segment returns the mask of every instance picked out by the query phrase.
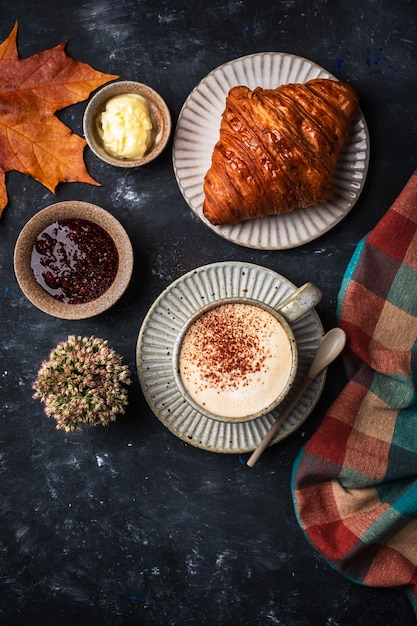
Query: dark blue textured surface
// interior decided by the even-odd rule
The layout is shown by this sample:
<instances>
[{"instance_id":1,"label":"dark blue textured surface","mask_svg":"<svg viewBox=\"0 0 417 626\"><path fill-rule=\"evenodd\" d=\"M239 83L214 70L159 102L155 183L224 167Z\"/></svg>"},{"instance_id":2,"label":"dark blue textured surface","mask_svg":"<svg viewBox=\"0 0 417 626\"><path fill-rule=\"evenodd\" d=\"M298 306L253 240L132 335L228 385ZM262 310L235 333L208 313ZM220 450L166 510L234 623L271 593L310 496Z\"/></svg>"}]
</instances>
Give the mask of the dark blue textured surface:
<instances>
[{"instance_id":1,"label":"dark blue textured surface","mask_svg":"<svg viewBox=\"0 0 417 626\"><path fill-rule=\"evenodd\" d=\"M117 170L97 160L87 148L84 155L90 174L103 185L61 184L55 196L34 180L15 172L6 175L10 201L0 221L0 623L5 625L52 626L58 625L241 626L341 626L415 623L411 606L399 591L362 588L335 573L306 541L295 519L290 492L292 462L344 381L340 363L330 369L324 394L308 422L289 439L267 450L254 469L247 468L241 456L211 454L183 443L166 430L148 409L135 375L135 347L140 325L151 303L170 282L194 267L215 261L238 260L253 262L276 270L298 285L310 279L325 292L318 312L327 330L335 323L336 299L343 274L358 241L377 223L416 168L417 124L417 6L413 0L386 1L214 0L210 2L179 0L37 0L0 1L0 41L4 41L18 18L18 47L23 58L68 40L67 54L102 71L146 83L161 93L171 110L174 125L188 93L210 71L224 62L253 52L280 51L307 57L357 87L371 137L371 159L366 186L356 206L340 224L316 241L289 251L256 252L225 241L201 224L184 202L173 175L171 145L156 162L137 170ZM127 229L135 250L136 268L128 291L110 311L94 319L73 322L51 318L34 308L21 292L13 273L13 251L17 236L28 219L44 206L67 198L93 202L112 212ZM92 334L107 339L134 371L128 412L110 427L68 435L55 430L53 421L45 417L40 403L33 400L31 387L41 362L55 345L70 334ZM60 112L59 118L81 135L84 102Z\"/></svg>"}]
</instances>

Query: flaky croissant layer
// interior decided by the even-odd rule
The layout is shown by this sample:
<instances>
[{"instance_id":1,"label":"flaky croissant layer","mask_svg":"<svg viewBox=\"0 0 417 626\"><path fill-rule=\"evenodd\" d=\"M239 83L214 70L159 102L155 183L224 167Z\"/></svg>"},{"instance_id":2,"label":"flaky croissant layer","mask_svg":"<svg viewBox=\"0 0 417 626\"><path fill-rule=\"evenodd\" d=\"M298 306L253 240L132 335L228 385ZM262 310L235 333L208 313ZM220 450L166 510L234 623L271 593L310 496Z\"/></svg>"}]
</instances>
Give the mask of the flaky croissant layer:
<instances>
[{"instance_id":1,"label":"flaky croissant layer","mask_svg":"<svg viewBox=\"0 0 417 626\"><path fill-rule=\"evenodd\" d=\"M304 84L287 84L274 89L257 88L252 90L244 86L233 87L228 94L220 126L220 137L213 150L211 166L204 179L205 200L203 206L203 214L214 225L231 224L250 219L289 212L297 208L320 204L329 198L333 191L333 175L341 151L348 137L351 123L359 108L358 98L354 89L350 84L328 79L313 79Z\"/></svg>"}]
</instances>

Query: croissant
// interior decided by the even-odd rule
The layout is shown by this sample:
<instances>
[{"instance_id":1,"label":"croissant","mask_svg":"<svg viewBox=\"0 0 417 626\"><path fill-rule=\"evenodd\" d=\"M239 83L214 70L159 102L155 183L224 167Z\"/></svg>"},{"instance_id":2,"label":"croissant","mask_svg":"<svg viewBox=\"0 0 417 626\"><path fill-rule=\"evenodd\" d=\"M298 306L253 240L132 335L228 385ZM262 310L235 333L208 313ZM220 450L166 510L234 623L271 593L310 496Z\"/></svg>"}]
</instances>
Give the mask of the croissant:
<instances>
[{"instance_id":1,"label":"croissant","mask_svg":"<svg viewBox=\"0 0 417 626\"><path fill-rule=\"evenodd\" d=\"M342 148L348 138L351 122L359 108L358 98L354 89L350 84L328 79L313 79L304 84L286 84L274 89L265 89L258 87L252 90L244 86L237 86L230 89L220 124L220 137L213 150L211 165L204 178L204 193L203 214L213 225L232 224L245 220L289 212L297 208L320 204L331 196L333 191L333 175Z\"/></svg>"}]
</instances>

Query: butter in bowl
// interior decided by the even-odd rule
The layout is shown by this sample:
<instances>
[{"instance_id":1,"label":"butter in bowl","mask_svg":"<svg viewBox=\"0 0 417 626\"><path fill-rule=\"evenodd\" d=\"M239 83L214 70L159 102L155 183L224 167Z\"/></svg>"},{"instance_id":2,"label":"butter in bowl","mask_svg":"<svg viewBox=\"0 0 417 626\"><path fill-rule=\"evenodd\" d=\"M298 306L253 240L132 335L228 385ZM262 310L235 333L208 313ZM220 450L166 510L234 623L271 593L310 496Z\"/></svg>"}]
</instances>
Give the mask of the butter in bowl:
<instances>
[{"instance_id":1,"label":"butter in bowl","mask_svg":"<svg viewBox=\"0 0 417 626\"><path fill-rule=\"evenodd\" d=\"M171 131L171 118L169 110L165 102L159 94L151 88L143 83L132 81L116 81L106 85L93 96L86 108L83 120L83 129L86 140L93 153L105 162L115 166L129 168L141 166L153 160L162 153L168 142Z\"/></svg>"}]
</instances>

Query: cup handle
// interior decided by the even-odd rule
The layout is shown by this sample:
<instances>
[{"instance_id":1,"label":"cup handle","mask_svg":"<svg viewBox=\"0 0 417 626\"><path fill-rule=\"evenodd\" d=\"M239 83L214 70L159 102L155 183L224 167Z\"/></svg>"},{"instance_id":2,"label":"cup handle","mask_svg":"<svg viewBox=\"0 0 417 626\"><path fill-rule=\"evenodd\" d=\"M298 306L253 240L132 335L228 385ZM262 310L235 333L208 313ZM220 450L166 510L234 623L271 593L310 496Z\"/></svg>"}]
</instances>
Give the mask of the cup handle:
<instances>
[{"instance_id":1,"label":"cup handle","mask_svg":"<svg viewBox=\"0 0 417 626\"><path fill-rule=\"evenodd\" d=\"M307 282L294 292L277 307L277 311L290 323L295 322L313 308L321 301L323 294L313 283Z\"/></svg>"}]
</instances>

